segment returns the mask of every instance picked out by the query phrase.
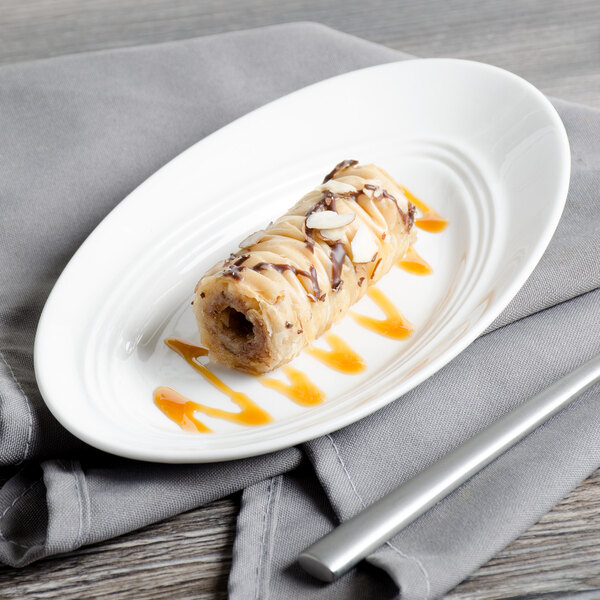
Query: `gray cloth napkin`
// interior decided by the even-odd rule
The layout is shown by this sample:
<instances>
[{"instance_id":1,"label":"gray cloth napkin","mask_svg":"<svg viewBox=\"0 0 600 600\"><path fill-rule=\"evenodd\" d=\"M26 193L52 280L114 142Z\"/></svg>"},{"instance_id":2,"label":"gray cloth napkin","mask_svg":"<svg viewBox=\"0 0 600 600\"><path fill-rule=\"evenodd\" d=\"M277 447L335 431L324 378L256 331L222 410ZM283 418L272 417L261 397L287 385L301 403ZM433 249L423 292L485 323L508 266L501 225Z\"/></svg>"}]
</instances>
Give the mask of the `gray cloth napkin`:
<instances>
[{"instance_id":1,"label":"gray cloth napkin","mask_svg":"<svg viewBox=\"0 0 600 600\"><path fill-rule=\"evenodd\" d=\"M155 170L197 140L248 111L307 84L353 69L406 58L400 53L312 24L294 24L153 46L80 55L0 68L0 207L0 533L0 560L14 566L115 536L197 506L237 490L244 489L230 582L230 598L406 598L439 598L529 526L600 465L600 415L595 409L596 387L462 487L371 556L370 562L328 587L309 578L294 563L297 553L337 523L352 515L551 382L600 351L600 251L599 246L600 112L556 100L572 144L573 173L567 209L547 253L523 289L489 330L444 369L404 397L361 422L297 448L242 461L200 466L155 465L121 459L90 449L67 433L47 412L36 388L32 365L32 348L37 319L52 285L71 255L103 216Z\"/></svg>"}]
</instances>

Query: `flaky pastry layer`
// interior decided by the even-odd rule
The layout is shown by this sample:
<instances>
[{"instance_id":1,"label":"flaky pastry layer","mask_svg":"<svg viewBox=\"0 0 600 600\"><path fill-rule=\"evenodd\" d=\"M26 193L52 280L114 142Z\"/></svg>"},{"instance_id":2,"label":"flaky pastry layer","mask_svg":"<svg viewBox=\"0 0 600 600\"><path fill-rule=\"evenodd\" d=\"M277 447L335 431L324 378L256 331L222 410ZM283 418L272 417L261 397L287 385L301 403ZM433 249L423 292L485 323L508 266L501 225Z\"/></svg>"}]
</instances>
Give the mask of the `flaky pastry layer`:
<instances>
[{"instance_id":1,"label":"flaky pastry layer","mask_svg":"<svg viewBox=\"0 0 600 600\"><path fill-rule=\"evenodd\" d=\"M350 307L404 255L413 238L414 208L396 182L383 170L373 165L358 165L356 161L344 161L325 177L324 183L307 194L284 215L256 234L239 251L210 269L197 284L193 306L203 345L209 350L209 359L245 372L257 374L268 372L288 362L347 313Z\"/></svg>"}]
</instances>

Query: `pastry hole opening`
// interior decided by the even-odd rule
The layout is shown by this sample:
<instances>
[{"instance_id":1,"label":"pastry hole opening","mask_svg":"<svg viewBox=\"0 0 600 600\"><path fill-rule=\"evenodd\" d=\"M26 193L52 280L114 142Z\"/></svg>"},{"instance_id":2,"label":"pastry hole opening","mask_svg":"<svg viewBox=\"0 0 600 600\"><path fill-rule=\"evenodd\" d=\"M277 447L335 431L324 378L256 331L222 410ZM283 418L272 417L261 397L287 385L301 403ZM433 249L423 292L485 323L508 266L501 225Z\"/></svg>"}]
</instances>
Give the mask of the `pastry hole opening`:
<instances>
[{"instance_id":1,"label":"pastry hole opening","mask_svg":"<svg viewBox=\"0 0 600 600\"><path fill-rule=\"evenodd\" d=\"M219 317L225 331L234 335L244 340L248 340L254 336L253 324L248 320L244 314L230 307L226 307L220 314Z\"/></svg>"}]
</instances>

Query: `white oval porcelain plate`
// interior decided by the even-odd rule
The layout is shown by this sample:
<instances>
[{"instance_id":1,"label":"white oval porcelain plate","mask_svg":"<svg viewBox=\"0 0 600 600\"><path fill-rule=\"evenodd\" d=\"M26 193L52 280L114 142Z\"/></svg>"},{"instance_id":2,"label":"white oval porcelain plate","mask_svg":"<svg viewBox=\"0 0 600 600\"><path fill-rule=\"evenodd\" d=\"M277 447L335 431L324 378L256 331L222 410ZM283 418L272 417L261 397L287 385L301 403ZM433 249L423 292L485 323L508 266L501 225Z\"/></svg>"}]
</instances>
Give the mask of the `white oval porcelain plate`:
<instances>
[{"instance_id":1,"label":"white oval porcelain plate","mask_svg":"<svg viewBox=\"0 0 600 600\"><path fill-rule=\"evenodd\" d=\"M423 59L383 65L346 74L305 88L247 115L191 147L138 187L97 227L68 264L49 297L39 325L35 347L35 368L39 387L50 410L68 430L93 446L124 457L164 462L209 462L252 456L294 445L343 427L398 399L452 359L485 329L520 288L540 258L556 227L567 196L570 167L568 139L557 112L540 92L519 77L492 66L453 59ZM201 415L213 433L201 434L183 431L153 404L153 390L160 385L172 387L192 400L234 411L237 407L162 343L165 337L180 337L200 343L190 306L194 286L205 270L237 248L238 242L283 213L340 161L349 158L381 165L401 183L449 220L449 226L439 235L419 230L416 249L435 269L431 276L419 277L395 268L378 285L415 327L412 337L399 342L365 330L348 316L332 329L364 357L368 368L358 376L335 372L304 352L292 362L327 394L325 403L305 408L261 384L260 379L212 365L211 369L233 389L245 393L273 416L272 424L246 427ZM373 317L381 314L367 296L353 310ZM287 381L278 370L269 376Z\"/></svg>"}]
</instances>

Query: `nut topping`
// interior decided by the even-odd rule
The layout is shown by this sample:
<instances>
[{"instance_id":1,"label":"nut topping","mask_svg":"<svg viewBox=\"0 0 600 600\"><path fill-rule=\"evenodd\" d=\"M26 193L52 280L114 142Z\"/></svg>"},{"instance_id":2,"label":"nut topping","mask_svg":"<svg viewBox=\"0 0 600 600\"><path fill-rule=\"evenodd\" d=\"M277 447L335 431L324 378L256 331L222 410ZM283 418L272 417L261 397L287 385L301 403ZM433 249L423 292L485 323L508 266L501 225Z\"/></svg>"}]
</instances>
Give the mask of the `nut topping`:
<instances>
[{"instance_id":1,"label":"nut topping","mask_svg":"<svg viewBox=\"0 0 600 600\"><path fill-rule=\"evenodd\" d=\"M241 242L239 244L239 248L242 249L247 248L259 242L265 234L265 230L259 230L251 234L247 237Z\"/></svg>"},{"instance_id":2,"label":"nut topping","mask_svg":"<svg viewBox=\"0 0 600 600\"><path fill-rule=\"evenodd\" d=\"M351 242L352 262L357 263L367 263L372 261L374 254L378 251L379 247L375 237L368 227L363 224L361 224Z\"/></svg>"},{"instance_id":3,"label":"nut topping","mask_svg":"<svg viewBox=\"0 0 600 600\"><path fill-rule=\"evenodd\" d=\"M333 179L324 184L320 185L317 189L321 191L325 191L328 190L336 194L356 193L357 189L353 186L347 183L341 182Z\"/></svg>"},{"instance_id":4,"label":"nut topping","mask_svg":"<svg viewBox=\"0 0 600 600\"><path fill-rule=\"evenodd\" d=\"M319 231L321 237L328 241L334 242L340 240L344 236L345 230L343 227L338 227L340 228L326 229Z\"/></svg>"},{"instance_id":5,"label":"nut topping","mask_svg":"<svg viewBox=\"0 0 600 600\"><path fill-rule=\"evenodd\" d=\"M321 230L328 229L334 229L344 227L353 221L355 217L355 213L346 213L340 214L334 211L328 210L324 210L326 211L314 212L309 215L306 220L306 227L310 229L317 229Z\"/></svg>"},{"instance_id":6,"label":"nut topping","mask_svg":"<svg viewBox=\"0 0 600 600\"><path fill-rule=\"evenodd\" d=\"M377 180L367 180L361 192L370 198L381 198L385 194L385 190L382 188L381 183Z\"/></svg>"}]
</instances>

